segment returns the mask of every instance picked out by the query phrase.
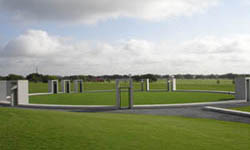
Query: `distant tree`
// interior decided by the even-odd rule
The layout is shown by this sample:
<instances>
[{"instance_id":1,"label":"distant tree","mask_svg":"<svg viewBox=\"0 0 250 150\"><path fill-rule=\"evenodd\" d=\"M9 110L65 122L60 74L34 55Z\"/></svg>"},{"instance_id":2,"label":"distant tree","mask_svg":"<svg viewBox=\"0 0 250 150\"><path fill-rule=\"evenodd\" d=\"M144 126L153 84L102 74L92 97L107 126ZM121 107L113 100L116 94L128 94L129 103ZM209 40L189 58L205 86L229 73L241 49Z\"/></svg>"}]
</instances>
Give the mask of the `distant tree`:
<instances>
[{"instance_id":1,"label":"distant tree","mask_svg":"<svg viewBox=\"0 0 250 150\"><path fill-rule=\"evenodd\" d=\"M23 76L14 74L10 74L5 78L8 80L24 80L25 78Z\"/></svg>"},{"instance_id":2,"label":"distant tree","mask_svg":"<svg viewBox=\"0 0 250 150\"><path fill-rule=\"evenodd\" d=\"M151 74L147 74L140 76L144 79L148 79L147 78L151 81L149 82L153 82L157 81L157 77L155 75Z\"/></svg>"},{"instance_id":3,"label":"distant tree","mask_svg":"<svg viewBox=\"0 0 250 150\"><path fill-rule=\"evenodd\" d=\"M26 78L27 80L35 82L42 82L43 81L43 77L45 77L41 74L35 73L33 73L26 76Z\"/></svg>"},{"instance_id":4,"label":"distant tree","mask_svg":"<svg viewBox=\"0 0 250 150\"><path fill-rule=\"evenodd\" d=\"M7 77L1 76L0 75L0 80L7 80Z\"/></svg>"}]
</instances>

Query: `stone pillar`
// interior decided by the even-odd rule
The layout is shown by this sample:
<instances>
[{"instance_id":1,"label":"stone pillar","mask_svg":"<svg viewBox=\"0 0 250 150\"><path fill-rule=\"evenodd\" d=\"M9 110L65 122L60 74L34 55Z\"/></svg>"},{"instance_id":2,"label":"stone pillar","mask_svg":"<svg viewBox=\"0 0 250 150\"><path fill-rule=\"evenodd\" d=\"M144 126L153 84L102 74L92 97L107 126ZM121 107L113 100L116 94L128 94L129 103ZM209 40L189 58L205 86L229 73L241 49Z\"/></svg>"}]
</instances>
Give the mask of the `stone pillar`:
<instances>
[{"instance_id":1,"label":"stone pillar","mask_svg":"<svg viewBox=\"0 0 250 150\"><path fill-rule=\"evenodd\" d=\"M74 89L75 93L79 93L77 92L83 93L84 89L83 82L83 80L74 80Z\"/></svg>"},{"instance_id":2,"label":"stone pillar","mask_svg":"<svg viewBox=\"0 0 250 150\"><path fill-rule=\"evenodd\" d=\"M16 81L8 81L8 87L7 91L10 91L11 100L10 103L11 101L11 106L16 106L20 104L29 104L28 87L28 81L26 80L18 80Z\"/></svg>"},{"instance_id":3,"label":"stone pillar","mask_svg":"<svg viewBox=\"0 0 250 150\"><path fill-rule=\"evenodd\" d=\"M176 91L176 79L174 78L172 78L172 91Z\"/></svg>"},{"instance_id":4,"label":"stone pillar","mask_svg":"<svg viewBox=\"0 0 250 150\"><path fill-rule=\"evenodd\" d=\"M146 91L148 92L150 89L150 84L149 79L146 79Z\"/></svg>"},{"instance_id":5,"label":"stone pillar","mask_svg":"<svg viewBox=\"0 0 250 150\"><path fill-rule=\"evenodd\" d=\"M144 89L144 80L142 78L141 83L141 90L143 93Z\"/></svg>"},{"instance_id":6,"label":"stone pillar","mask_svg":"<svg viewBox=\"0 0 250 150\"><path fill-rule=\"evenodd\" d=\"M129 79L129 108L132 109L133 107L133 80L131 79Z\"/></svg>"},{"instance_id":7,"label":"stone pillar","mask_svg":"<svg viewBox=\"0 0 250 150\"><path fill-rule=\"evenodd\" d=\"M57 94L59 89L58 86L58 80L49 80L48 83L48 92L50 93Z\"/></svg>"},{"instance_id":8,"label":"stone pillar","mask_svg":"<svg viewBox=\"0 0 250 150\"><path fill-rule=\"evenodd\" d=\"M63 80L62 79L61 84L62 93L70 93L71 91L71 89L70 80Z\"/></svg>"},{"instance_id":9,"label":"stone pillar","mask_svg":"<svg viewBox=\"0 0 250 150\"><path fill-rule=\"evenodd\" d=\"M7 81L0 81L0 101L6 101L7 99Z\"/></svg>"},{"instance_id":10,"label":"stone pillar","mask_svg":"<svg viewBox=\"0 0 250 150\"><path fill-rule=\"evenodd\" d=\"M121 97L120 93L119 80L120 79L116 79L116 105L117 109L119 109L121 105L120 100L120 95Z\"/></svg>"},{"instance_id":11,"label":"stone pillar","mask_svg":"<svg viewBox=\"0 0 250 150\"><path fill-rule=\"evenodd\" d=\"M117 109L120 109L121 107L121 89L128 89L129 97L129 103L128 108L131 109L133 108L133 81L130 77L129 79L117 79L116 82L116 105ZM129 86L124 87L120 87L120 81L129 81Z\"/></svg>"},{"instance_id":12,"label":"stone pillar","mask_svg":"<svg viewBox=\"0 0 250 150\"><path fill-rule=\"evenodd\" d=\"M166 88L168 92L171 90L171 83L169 82L172 82L168 79L166 79Z\"/></svg>"},{"instance_id":13,"label":"stone pillar","mask_svg":"<svg viewBox=\"0 0 250 150\"><path fill-rule=\"evenodd\" d=\"M246 90L246 78L244 77L239 77L235 78L235 94L236 92L235 97L235 99L238 100L245 100L246 98L246 93L247 95Z\"/></svg>"},{"instance_id":14,"label":"stone pillar","mask_svg":"<svg viewBox=\"0 0 250 150\"><path fill-rule=\"evenodd\" d=\"M246 98L247 102L250 102L250 78L246 78Z\"/></svg>"},{"instance_id":15,"label":"stone pillar","mask_svg":"<svg viewBox=\"0 0 250 150\"><path fill-rule=\"evenodd\" d=\"M18 80L17 83L17 91L18 89L17 94L18 100L18 104L29 104L29 99L28 92L29 94L28 87L28 81L26 80Z\"/></svg>"}]
</instances>

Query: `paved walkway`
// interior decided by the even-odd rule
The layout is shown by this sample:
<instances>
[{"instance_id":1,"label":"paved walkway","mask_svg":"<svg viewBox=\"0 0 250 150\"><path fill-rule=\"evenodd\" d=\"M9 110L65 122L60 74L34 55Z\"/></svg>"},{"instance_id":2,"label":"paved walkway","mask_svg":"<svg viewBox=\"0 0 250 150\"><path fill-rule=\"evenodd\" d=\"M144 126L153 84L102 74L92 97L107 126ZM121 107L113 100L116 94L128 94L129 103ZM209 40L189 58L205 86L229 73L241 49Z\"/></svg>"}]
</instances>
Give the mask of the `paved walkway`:
<instances>
[{"instance_id":1,"label":"paved walkway","mask_svg":"<svg viewBox=\"0 0 250 150\"><path fill-rule=\"evenodd\" d=\"M154 109L143 109L123 110L118 110L110 111L108 112L117 113L128 113L141 114L160 115L177 116L181 116L195 118L206 118L220 120L227 121L240 122L245 123L249 123L250 125L250 118L227 114L220 113L216 112L208 111L204 110L204 106L186 106L188 107L178 108L174 108ZM224 108L229 108L245 106L250 106L250 103L241 103L237 104L220 104L210 105L208 106L212 106Z\"/></svg>"}]
</instances>

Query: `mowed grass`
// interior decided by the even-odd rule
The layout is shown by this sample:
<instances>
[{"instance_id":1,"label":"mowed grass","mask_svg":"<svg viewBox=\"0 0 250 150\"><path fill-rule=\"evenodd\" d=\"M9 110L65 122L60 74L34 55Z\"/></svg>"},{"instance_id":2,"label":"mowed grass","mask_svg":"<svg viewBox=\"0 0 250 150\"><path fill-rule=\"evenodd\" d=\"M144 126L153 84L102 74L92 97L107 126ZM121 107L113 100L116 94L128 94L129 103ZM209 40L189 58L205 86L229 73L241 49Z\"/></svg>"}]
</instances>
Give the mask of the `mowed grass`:
<instances>
[{"instance_id":1,"label":"mowed grass","mask_svg":"<svg viewBox=\"0 0 250 150\"><path fill-rule=\"evenodd\" d=\"M220 121L205 119L194 119L181 117L159 116L143 115L125 114L91 113L80 113L53 111L31 110L8 108L0 108L0 120L4 122L0 124L0 150L39 150L43 149L64 150L74 150L78 149L91 150L139 150L159 150L157 149L171 150L248 150L250 146L250 125L241 123Z\"/></svg>"},{"instance_id":2,"label":"mowed grass","mask_svg":"<svg viewBox=\"0 0 250 150\"><path fill-rule=\"evenodd\" d=\"M177 92L134 92L134 104L170 104L183 103L204 102L228 100L235 98L231 95L224 94L204 93L199 93ZM107 92L105 93L82 93L62 94L46 95L34 96L30 96L30 103L41 104L54 104L77 105L113 105L116 103L115 98L116 97L114 92ZM128 92L122 92L122 105L127 105L128 101Z\"/></svg>"},{"instance_id":3,"label":"mowed grass","mask_svg":"<svg viewBox=\"0 0 250 150\"><path fill-rule=\"evenodd\" d=\"M184 80L178 79L177 82L177 89L196 90L210 90L229 91L234 91L234 85L232 82L232 80L220 79L220 83L218 85L216 79L200 79ZM84 82L84 90L88 91L99 90L110 90L115 89L115 82L113 81L111 82ZM48 83L39 83L29 82L29 93L44 93L48 92ZM167 85L166 80L158 80L160 81L150 83L150 89L166 89L167 91ZM133 82L134 91L135 90L141 90L141 83L139 82ZM128 85L128 83L123 83L120 85L124 86ZM72 84L71 83L71 87L72 91L74 89L74 85ZM59 90L61 90L61 86L59 82ZM146 85L144 82L144 90L146 89Z\"/></svg>"},{"instance_id":4,"label":"mowed grass","mask_svg":"<svg viewBox=\"0 0 250 150\"><path fill-rule=\"evenodd\" d=\"M243 111L250 112L250 106L247 106L243 107L233 108L234 110L238 110Z\"/></svg>"},{"instance_id":5,"label":"mowed grass","mask_svg":"<svg viewBox=\"0 0 250 150\"><path fill-rule=\"evenodd\" d=\"M219 79L219 84L217 83L217 79L194 79L184 80L178 79L176 83L177 85L177 89L192 90L209 90L226 91L235 91L235 85L233 84L233 80L225 79Z\"/></svg>"}]
</instances>

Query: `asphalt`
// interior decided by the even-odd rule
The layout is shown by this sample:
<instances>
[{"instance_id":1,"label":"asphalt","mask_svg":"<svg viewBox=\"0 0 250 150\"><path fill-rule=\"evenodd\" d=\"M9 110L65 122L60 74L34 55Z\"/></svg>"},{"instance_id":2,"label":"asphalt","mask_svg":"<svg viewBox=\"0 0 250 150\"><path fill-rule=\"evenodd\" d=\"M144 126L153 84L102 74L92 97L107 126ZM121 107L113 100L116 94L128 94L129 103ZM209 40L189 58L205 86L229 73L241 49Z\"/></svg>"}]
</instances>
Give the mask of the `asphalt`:
<instances>
[{"instance_id":1,"label":"asphalt","mask_svg":"<svg viewBox=\"0 0 250 150\"><path fill-rule=\"evenodd\" d=\"M116 113L120 113L139 114L158 115L174 116L178 116L194 118L204 118L220 120L224 121L228 121L237 122L246 123L250 124L250 118L248 117L239 116L235 115L220 113L218 112L208 111L204 109L204 106L189 106L185 107L172 108L156 109L129 109L117 110L109 111L107 112ZM250 106L250 103L240 103L236 104L221 104L209 105L207 106L211 106L223 108L230 108L246 106Z\"/></svg>"}]
</instances>

